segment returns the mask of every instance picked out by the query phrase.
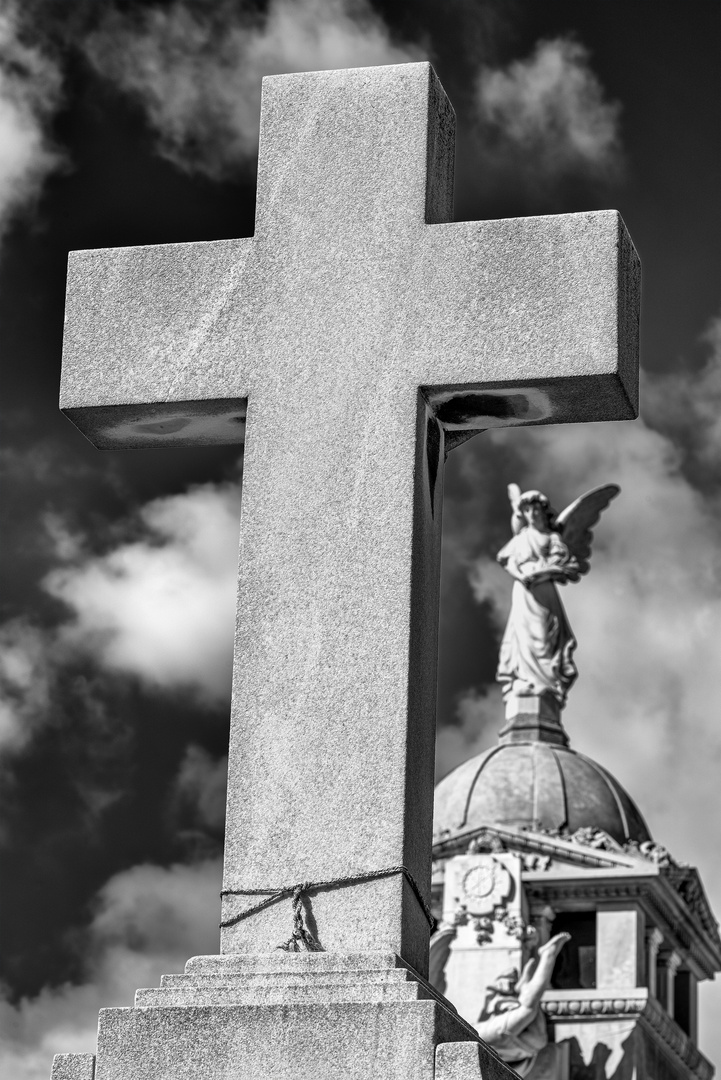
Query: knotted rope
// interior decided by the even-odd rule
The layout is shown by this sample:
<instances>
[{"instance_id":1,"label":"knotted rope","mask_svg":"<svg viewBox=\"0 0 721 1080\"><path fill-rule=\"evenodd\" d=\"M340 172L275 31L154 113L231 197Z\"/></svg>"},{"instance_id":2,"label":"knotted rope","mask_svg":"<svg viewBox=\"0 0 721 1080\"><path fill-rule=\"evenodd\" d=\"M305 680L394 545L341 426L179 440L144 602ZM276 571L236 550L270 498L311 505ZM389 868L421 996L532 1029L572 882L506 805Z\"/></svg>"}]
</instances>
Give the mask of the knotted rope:
<instances>
[{"instance_id":1,"label":"knotted rope","mask_svg":"<svg viewBox=\"0 0 721 1080\"><path fill-rule=\"evenodd\" d=\"M322 947L308 928L305 920L304 897L311 891L334 888L344 885L357 884L398 874L402 874L409 884L433 931L436 922L414 878L405 866L398 865L366 873L314 882L305 882L274 889L228 889L221 892L220 896L264 896L264 899L247 909L221 922L220 928L230 927L286 897L292 896L293 922L293 931L288 941L276 947L281 950L298 953L303 946L306 951L323 951Z\"/></svg>"}]
</instances>

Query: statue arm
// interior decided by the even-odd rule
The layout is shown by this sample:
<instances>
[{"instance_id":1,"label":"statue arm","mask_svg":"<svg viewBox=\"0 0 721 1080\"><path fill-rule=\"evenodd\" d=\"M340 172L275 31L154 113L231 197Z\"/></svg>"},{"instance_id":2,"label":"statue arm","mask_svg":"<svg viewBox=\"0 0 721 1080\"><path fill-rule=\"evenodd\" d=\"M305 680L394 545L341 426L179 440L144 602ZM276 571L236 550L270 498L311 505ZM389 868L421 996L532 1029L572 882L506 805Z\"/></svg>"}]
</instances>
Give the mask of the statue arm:
<instances>
[{"instance_id":1,"label":"statue arm","mask_svg":"<svg viewBox=\"0 0 721 1080\"><path fill-rule=\"evenodd\" d=\"M561 950L570 937L569 933L559 933L549 940L545 945L541 946L538 952L538 960L530 976L519 989L519 1000L521 1005L537 1011L543 994L550 985L556 960Z\"/></svg>"},{"instance_id":2,"label":"statue arm","mask_svg":"<svg viewBox=\"0 0 721 1080\"><path fill-rule=\"evenodd\" d=\"M516 1007L495 1015L474 1025L479 1036L491 1045L494 1045L494 1041L503 1036L517 1036L525 1031L535 1018L539 1008L533 1008L519 1003Z\"/></svg>"},{"instance_id":3,"label":"statue arm","mask_svg":"<svg viewBox=\"0 0 721 1080\"><path fill-rule=\"evenodd\" d=\"M513 578L522 584L526 584L528 577L521 570L518 561L512 558L510 558L501 564L508 574Z\"/></svg>"},{"instance_id":4,"label":"statue arm","mask_svg":"<svg viewBox=\"0 0 721 1080\"><path fill-rule=\"evenodd\" d=\"M580 575L578 561L559 534L554 532L551 536L548 554L548 562L553 571L562 571L561 584L567 581L576 582ZM552 575L558 580L559 574Z\"/></svg>"},{"instance_id":5,"label":"statue arm","mask_svg":"<svg viewBox=\"0 0 721 1080\"><path fill-rule=\"evenodd\" d=\"M498 562L511 577L523 584L526 584L528 580L528 575L521 570L521 551L519 551L518 539L514 537L499 551L496 557Z\"/></svg>"}]
</instances>

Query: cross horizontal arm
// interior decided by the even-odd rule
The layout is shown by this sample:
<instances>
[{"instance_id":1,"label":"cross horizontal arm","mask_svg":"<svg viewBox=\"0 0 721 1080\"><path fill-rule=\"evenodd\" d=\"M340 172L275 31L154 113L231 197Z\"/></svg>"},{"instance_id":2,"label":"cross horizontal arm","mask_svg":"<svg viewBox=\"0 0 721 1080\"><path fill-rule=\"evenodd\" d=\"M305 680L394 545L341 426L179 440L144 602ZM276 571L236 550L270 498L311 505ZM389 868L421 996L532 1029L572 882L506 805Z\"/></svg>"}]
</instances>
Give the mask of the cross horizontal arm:
<instances>
[{"instance_id":1,"label":"cross horizontal arm","mask_svg":"<svg viewBox=\"0 0 721 1080\"><path fill-rule=\"evenodd\" d=\"M100 449L236 443L244 439L246 402L251 382L250 363L243 363L243 345L253 339L248 307L236 302L252 247L252 239L71 252L69 259L60 407Z\"/></svg>"},{"instance_id":2,"label":"cross horizontal arm","mask_svg":"<svg viewBox=\"0 0 721 1080\"><path fill-rule=\"evenodd\" d=\"M420 258L407 270L408 294L417 298L414 311L407 304L402 334L430 402L446 428L474 426L479 428L517 423L555 423L634 418L638 407L637 368L640 264L621 217L613 211L558 216L438 225L426 229Z\"/></svg>"}]
</instances>

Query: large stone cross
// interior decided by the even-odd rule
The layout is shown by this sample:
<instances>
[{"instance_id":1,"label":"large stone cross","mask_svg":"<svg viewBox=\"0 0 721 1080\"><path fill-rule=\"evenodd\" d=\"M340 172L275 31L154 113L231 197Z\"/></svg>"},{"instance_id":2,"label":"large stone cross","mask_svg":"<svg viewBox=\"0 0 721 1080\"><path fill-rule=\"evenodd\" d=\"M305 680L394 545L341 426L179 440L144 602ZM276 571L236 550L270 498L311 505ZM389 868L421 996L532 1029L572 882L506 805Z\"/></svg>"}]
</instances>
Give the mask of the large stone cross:
<instances>
[{"instance_id":1,"label":"large stone cross","mask_svg":"<svg viewBox=\"0 0 721 1080\"><path fill-rule=\"evenodd\" d=\"M236 923L235 916L259 901L253 890L335 879L403 864L427 898L430 878L440 521L444 452L465 433L492 425L625 419L635 416L639 262L616 212L452 224L453 110L428 63L280 76L264 80L255 236L235 240L73 253L70 259L61 405L94 444L105 449L240 442L246 431L225 861L222 952L261 954L288 937L292 922L287 899ZM317 936L328 952L397 952L422 974L427 971L428 923L406 876L393 876L309 893Z\"/></svg>"}]
</instances>

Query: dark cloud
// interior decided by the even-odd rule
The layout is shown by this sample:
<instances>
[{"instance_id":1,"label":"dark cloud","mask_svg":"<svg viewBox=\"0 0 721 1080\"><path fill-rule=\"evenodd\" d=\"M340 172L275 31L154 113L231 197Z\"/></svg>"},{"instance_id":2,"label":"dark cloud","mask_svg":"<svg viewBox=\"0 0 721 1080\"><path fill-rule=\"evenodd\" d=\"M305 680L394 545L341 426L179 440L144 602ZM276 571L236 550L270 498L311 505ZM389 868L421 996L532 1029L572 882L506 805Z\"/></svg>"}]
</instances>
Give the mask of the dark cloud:
<instances>
[{"instance_id":1,"label":"dark cloud","mask_svg":"<svg viewBox=\"0 0 721 1080\"><path fill-rule=\"evenodd\" d=\"M715 498L719 498L721 481L721 317L716 316L710 320L700 337L703 354L700 363L695 368L685 362L683 368L667 372L646 374L643 386L643 413L649 425L671 438L680 453L683 471L694 485Z\"/></svg>"},{"instance_id":2,"label":"dark cloud","mask_svg":"<svg viewBox=\"0 0 721 1080\"><path fill-rule=\"evenodd\" d=\"M157 137L159 152L182 169L219 179L237 173L256 157L262 76L279 73L406 62L424 57L422 48L412 42L393 44L384 23L365 0L271 0L264 11L245 4L177 2L138 9L109 8L97 28L86 37L81 48L100 74L140 102Z\"/></svg>"},{"instance_id":3,"label":"dark cloud","mask_svg":"<svg viewBox=\"0 0 721 1080\"><path fill-rule=\"evenodd\" d=\"M713 4L684 9L685 35L677 35L677 8L657 8L652 35L642 5L624 9L622 34L611 4L403 0L278 2L31 0L0 5L6 62L0 82L0 132L8 133L8 172L0 174L0 222L8 222L0 264L3 337L3 585L0 621L0 740L4 731L3 806L4 976L13 1002L0 1007L5 1050L0 1070L23 1080L46 1079L53 1052L92 1049L99 1006L130 1002L133 989L179 969L190 953L217 950L216 916L227 737L227 673L232 614L238 481L234 450L99 455L56 413L66 249L207 239L253 232L253 154L260 75L276 71L431 56L459 112L457 216L482 217L592 208L617 200L645 259L644 344L649 367L666 367L670 380L648 384L646 424L481 436L452 452L447 468L439 687L439 771L493 741L501 715L492 673L509 590L493 559L508 531L507 481L544 485L559 505L598 480L619 479L624 492L598 530L594 570L565 598L581 643L581 677L567 714L572 740L617 773L641 804L660 840L701 864L713 896L721 892L696 824L714 816L719 744L713 727L714 641L718 635L717 370L715 337L685 366L699 328L714 308L719 257L717 57L718 13ZM675 786L680 794L671 808L659 796ZM627 171L619 171L621 122ZM176 633L184 660L168 648Z\"/></svg>"},{"instance_id":4,"label":"dark cloud","mask_svg":"<svg viewBox=\"0 0 721 1080\"><path fill-rule=\"evenodd\" d=\"M17 213L36 199L46 178L63 164L63 155L49 135L49 122L61 103L62 73L56 61L25 36L21 5L5 0L0 10L0 142L2 149L0 160L0 237Z\"/></svg>"}]
</instances>

